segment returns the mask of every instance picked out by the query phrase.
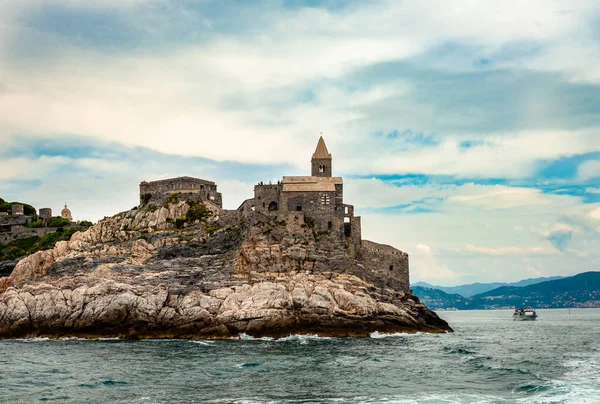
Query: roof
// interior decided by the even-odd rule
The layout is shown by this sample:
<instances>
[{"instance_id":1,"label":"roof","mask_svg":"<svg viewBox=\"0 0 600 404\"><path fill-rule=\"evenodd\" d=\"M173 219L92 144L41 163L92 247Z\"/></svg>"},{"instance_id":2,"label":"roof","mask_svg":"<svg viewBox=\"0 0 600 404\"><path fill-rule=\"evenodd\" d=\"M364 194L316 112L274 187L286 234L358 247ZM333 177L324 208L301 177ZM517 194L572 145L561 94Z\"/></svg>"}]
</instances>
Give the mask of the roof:
<instances>
[{"instance_id":1,"label":"roof","mask_svg":"<svg viewBox=\"0 0 600 404\"><path fill-rule=\"evenodd\" d=\"M162 182L178 180L183 181L185 181L200 182L204 184L215 185L215 183L214 182L198 178L191 177L187 176L183 176L179 177L169 178L166 179L150 181L149 182L143 181L141 184L147 183L152 184L157 184Z\"/></svg>"},{"instance_id":2,"label":"roof","mask_svg":"<svg viewBox=\"0 0 600 404\"><path fill-rule=\"evenodd\" d=\"M323 138L322 135L319 139L316 149L312 157L314 159L332 159L331 155L328 151Z\"/></svg>"},{"instance_id":3,"label":"roof","mask_svg":"<svg viewBox=\"0 0 600 404\"><path fill-rule=\"evenodd\" d=\"M343 182L341 177L327 177L305 176L284 176L282 182L283 188L283 192L330 192L335 191L335 185L341 185Z\"/></svg>"}]
</instances>

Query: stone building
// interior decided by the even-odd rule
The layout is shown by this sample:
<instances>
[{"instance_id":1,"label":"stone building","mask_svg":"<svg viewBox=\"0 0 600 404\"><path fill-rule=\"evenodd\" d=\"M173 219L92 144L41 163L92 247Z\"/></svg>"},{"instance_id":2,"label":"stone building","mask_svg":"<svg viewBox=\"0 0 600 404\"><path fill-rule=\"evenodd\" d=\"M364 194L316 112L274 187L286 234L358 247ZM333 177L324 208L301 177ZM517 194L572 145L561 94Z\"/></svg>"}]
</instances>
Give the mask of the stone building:
<instances>
[{"instance_id":1,"label":"stone building","mask_svg":"<svg viewBox=\"0 0 600 404\"><path fill-rule=\"evenodd\" d=\"M13 217L14 216L21 215L24 215L24 206L21 204L12 204L11 208Z\"/></svg>"},{"instance_id":2,"label":"stone building","mask_svg":"<svg viewBox=\"0 0 600 404\"><path fill-rule=\"evenodd\" d=\"M354 215L354 206L344 203L343 196L343 181L341 177L333 177L332 156L328 151L323 138L321 136L311 160L311 176L285 176L276 184L264 184L260 183L254 187L254 198L244 202L239 209L242 213L253 211L266 213L285 212L303 212L303 216L317 231L324 232L337 236L341 240L348 239L357 249L361 242L361 218Z\"/></svg>"},{"instance_id":3,"label":"stone building","mask_svg":"<svg viewBox=\"0 0 600 404\"><path fill-rule=\"evenodd\" d=\"M70 221L71 223L72 219L72 215L71 212L68 208L66 202L65 203L64 207L61 212L61 216L62 218Z\"/></svg>"},{"instance_id":4,"label":"stone building","mask_svg":"<svg viewBox=\"0 0 600 404\"><path fill-rule=\"evenodd\" d=\"M45 222L47 222L52 216L52 209L50 208L40 208L39 211L39 218Z\"/></svg>"},{"instance_id":5,"label":"stone building","mask_svg":"<svg viewBox=\"0 0 600 404\"><path fill-rule=\"evenodd\" d=\"M244 201L238 209L238 213L242 218L257 215L271 215L287 223L292 223L296 220L304 220L304 226L312 227L315 234L327 235L356 260L380 279L385 280L385 284L397 290L408 292L409 288L409 265L408 254L388 245L362 240L361 227L361 218L354 215L354 206L344 202L342 177L333 177L333 160L322 137L321 137L312 156L310 176L285 176L275 184L266 184L260 183L254 187L254 198Z\"/></svg>"},{"instance_id":6,"label":"stone building","mask_svg":"<svg viewBox=\"0 0 600 404\"><path fill-rule=\"evenodd\" d=\"M180 199L198 199L210 202L220 208L222 208L222 195L217 190L217 186L214 182L192 177L183 176L169 179L153 181L148 182L144 181L140 183L140 204L148 203L161 204L163 200L171 194L177 194Z\"/></svg>"}]
</instances>

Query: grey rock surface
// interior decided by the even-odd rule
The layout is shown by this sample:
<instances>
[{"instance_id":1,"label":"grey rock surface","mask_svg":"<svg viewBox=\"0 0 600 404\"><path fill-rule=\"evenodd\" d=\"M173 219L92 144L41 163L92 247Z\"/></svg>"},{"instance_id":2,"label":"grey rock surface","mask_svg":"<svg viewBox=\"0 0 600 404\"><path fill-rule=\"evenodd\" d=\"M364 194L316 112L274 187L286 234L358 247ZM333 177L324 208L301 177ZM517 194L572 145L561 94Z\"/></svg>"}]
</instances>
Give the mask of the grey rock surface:
<instances>
[{"instance_id":1,"label":"grey rock surface","mask_svg":"<svg viewBox=\"0 0 600 404\"><path fill-rule=\"evenodd\" d=\"M19 261L9 277L0 279L0 338L45 336L53 337L194 338L226 338L242 334L278 337L301 333L334 336L366 336L373 332L446 332L452 329L409 293L394 288L393 283L374 272L326 236L317 236L292 218L286 221L258 214L236 226L220 227L217 210L207 222L187 223L183 229L175 229L174 221L185 217L188 207L184 201L161 208L140 208L105 219L84 232L76 233L69 241L57 243L53 249L33 254Z\"/></svg>"}]
</instances>

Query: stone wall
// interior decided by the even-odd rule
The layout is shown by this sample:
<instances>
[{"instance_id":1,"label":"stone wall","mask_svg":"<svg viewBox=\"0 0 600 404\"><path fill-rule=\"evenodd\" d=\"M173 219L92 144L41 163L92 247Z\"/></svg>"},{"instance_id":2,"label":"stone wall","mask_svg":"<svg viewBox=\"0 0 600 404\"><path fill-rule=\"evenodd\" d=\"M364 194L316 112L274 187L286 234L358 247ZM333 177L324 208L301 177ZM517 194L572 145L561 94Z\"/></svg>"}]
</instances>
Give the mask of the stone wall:
<instances>
[{"instance_id":1,"label":"stone wall","mask_svg":"<svg viewBox=\"0 0 600 404\"><path fill-rule=\"evenodd\" d=\"M24 206L20 204L13 204L12 207L12 215L16 216L17 215L24 215Z\"/></svg>"},{"instance_id":2,"label":"stone wall","mask_svg":"<svg viewBox=\"0 0 600 404\"><path fill-rule=\"evenodd\" d=\"M363 239L360 254L363 265L369 270L377 273L387 279L388 286L401 291L408 293L410 288L409 283L409 263L408 254L388 245L380 244Z\"/></svg>"},{"instance_id":3,"label":"stone wall","mask_svg":"<svg viewBox=\"0 0 600 404\"><path fill-rule=\"evenodd\" d=\"M286 210L285 207L281 206L281 202L280 198L282 189L282 185L278 184L268 184L263 185L254 185L254 199L255 211L263 213L274 211Z\"/></svg>"},{"instance_id":4,"label":"stone wall","mask_svg":"<svg viewBox=\"0 0 600 404\"><path fill-rule=\"evenodd\" d=\"M10 232L0 232L0 243L5 244L13 240L34 236L42 237L47 234L55 232L58 228L54 227L34 228L29 228L20 225L12 226L12 227Z\"/></svg>"},{"instance_id":5,"label":"stone wall","mask_svg":"<svg viewBox=\"0 0 600 404\"><path fill-rule=\"evenodd\" d=\"M222 197L221 193L217 192L217 186L214 182L190 177L180 177L176 178L149 182L144 182L140 183L140 204L147 203L160 206L166 197L172 194L177 194L179 200L203 200L208 201L222 208Z\"/></svg>"},{"instance_id":6,"label":"stone wall","mask_svg":"<svg viewBox=\"0 0 600 404\"><path fill-rule=\"evenodd\" d=\"M50 208L40 208L39 211L39 218L45 221L49 220L52 216L52 209Z\"/></svg>"}]
</instances>

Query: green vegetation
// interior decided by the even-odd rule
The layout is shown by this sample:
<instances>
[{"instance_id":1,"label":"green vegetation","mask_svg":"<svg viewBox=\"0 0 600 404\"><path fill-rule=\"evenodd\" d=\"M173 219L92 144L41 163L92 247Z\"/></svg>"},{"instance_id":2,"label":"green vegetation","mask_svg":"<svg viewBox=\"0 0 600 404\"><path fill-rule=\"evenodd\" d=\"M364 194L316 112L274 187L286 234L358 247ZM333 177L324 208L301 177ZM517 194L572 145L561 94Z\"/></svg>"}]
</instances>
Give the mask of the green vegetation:
<instances>
[{"instance_id":1,"label":"green vegetation","mask_svg":"<svg viewBox=\"0 0 600 404\"><path fill-rule=\"evenodd\" d=\"M191 223L192 223L198 220L204 221L212 215L212 213L206 206L202 201L194 200L189 200L186 202L189 206L189 209L186 215L186 220Z\"/></svg>"},{"instance_id":2,"label":"green vegetation","mask_svg":"<svg viewBox=\"0 0 600 404\"><path fill-rule=\"evenodd\" d=\"M12 212L12 205L15 204L20 204L24 206L24 214L27 215L37 215L37 213L36 209L32 206L31 205L20 202L6 202L4 199L0 198L0 212L8 212L10 215Z\"/></svg>"},{"instance_id":3,"label":"green vegetation","mask_svg":"<svg viewBox=\"0 0 600 404\"><path fill-rule=\"evenodd\" d=\"M80 230L79 228L72 228L64 229L60 228L55 232L47 234L42 237L34 236L19 239L11 241L7 244L0 244L0 261L9 260L13 260L39 251L53 248L58 241L62 241L69 240L74 233Z\"/></svg>"},{"instance_id":4,"label":"green vegetation","mask_svg":"<svg viewBox=\"0 0 600 404\"><path fill-rule=\"evenodd\" d=\"M59 228L67 226L70 224L70 221L59 216L55 216L55 217L50 218L47 223L48 228L49 227L59 227Z\"/></svg>"},{"instance_id":5,"label":"green vegetation","mask_svg":"<svg viewBox=\"0 0 600 404\"><path fill-rule=\"evenodd\" d=\"M45 227L45 224L43 220L35 220L37 221L33 221L26 225L27 228L41 228Z\"/></svg>"},{"instance_id":6,"label":"green vegetation","mask_svg":"<svg viewBox=\"0 0 600 404\"><path fill-rule=\"evenodd\" d=\"M91 221L83 220L78 223L79 226L88 227L90 227L94 224Z\"/></svg>"},{"instance_id":7,"label":"green vegetation","mask_svg":"<svg viewBox=\"0 0 600 404\"><path fill-rule=\"evenodd\" d=\"M204 229L208 234L212 236L213 234L217 232L220 228L218 224L212 224L214 225L209 225L204 228Z\"/></svg>"},{"instance_id":8,"label":"green vegetation","mask_svg":"<svg viewBox=\"0 0 600 404\"><path fill-rule=\"evenodd\" d=\"M169 204L173 204L177 203L178 199L178 198L177 194L173 193L164 199L163 203L163 207L168 208Z\"/></svg>"}]
</instances>

